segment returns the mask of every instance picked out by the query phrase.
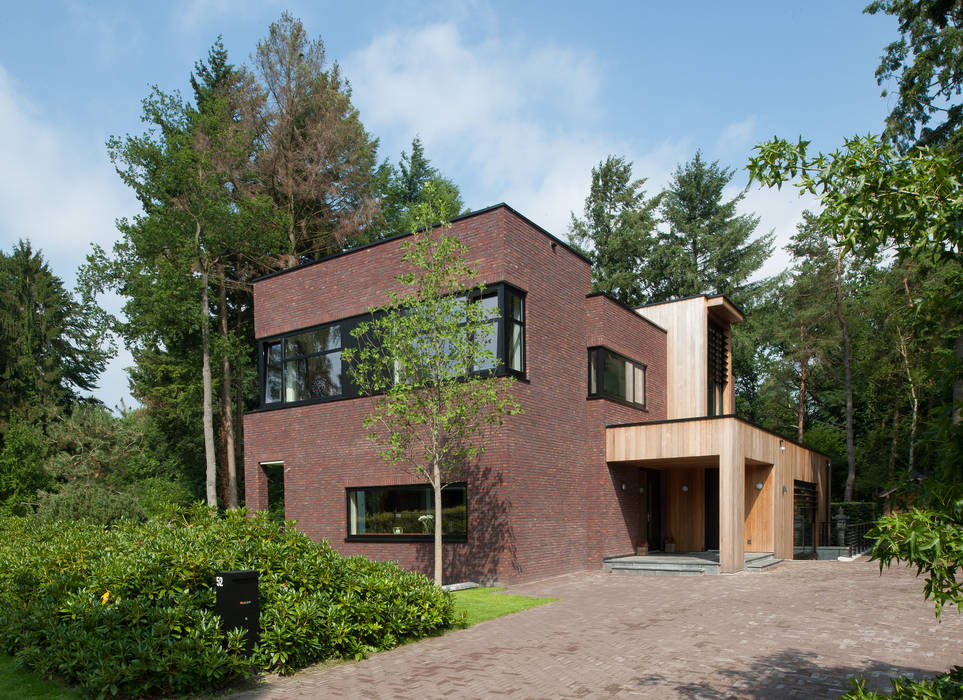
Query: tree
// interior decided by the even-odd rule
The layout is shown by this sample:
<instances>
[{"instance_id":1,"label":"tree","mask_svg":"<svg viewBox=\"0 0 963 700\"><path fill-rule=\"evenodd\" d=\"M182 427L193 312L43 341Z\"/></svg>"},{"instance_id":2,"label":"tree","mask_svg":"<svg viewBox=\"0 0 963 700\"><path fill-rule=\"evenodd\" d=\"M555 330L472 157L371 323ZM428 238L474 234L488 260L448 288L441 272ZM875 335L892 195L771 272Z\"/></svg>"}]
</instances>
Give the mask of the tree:
<instances>
[{"instance_id":1,"label":"tree","mask_svg":"<svg viewBox=\"0 0 963 700\"><path fill-rule=\"evenodd\" d=\"M592 264L593 290L610 294L621 303L635 306L650 300L651 289L658 284L658 276L649 272L659 269L659 263L650 259L655 249L656 213L659 202L659 196L647 199L643 190L644 179L632 180L632 164L620 157L610 156L592 169L591 189L585 200L583 218L577 218L572 212L569 230L569 241L589 258Z\"/></svg>"},{"instance_id":2,"label":"tree","mask_svg":"<svg viewBox=\"0 0 963 700\"><path fill-rule=\"evenodd\" d=\"M748 282L772 253L773 233L752 239L760 219L748 214L737 215L737 207L744 197L744 192L726 202L724 198L724 190L735 176L732 169L720 167L717 161L706 163L698 150L693 159L677 168L668 188L662 195L661 211L669 230L660 237L660 259L669 263L651 300L656 301L702 294L724 294L744 306L766 282Z\"/></svg>"},{"instance_id":3,"label":"tree","mask_svg":"<svg viewBox=\"0 0 963 700\"><path fill-rule=\"evenodd\" d=\"M380 454L389 464L403 466L431 485L434 499L434 582L442 585L442 489L484 451L483 429L501 424L506 416L521 412L511 393L512 379L494 377L493 369L498 360L485 341L491 330L491 309L477 301L482 288L474 282L478 274L466 261L467 247L445 231L449 228L447 202L428 184L425 201L418 205L412 236L403 243L402 261L407 270L395 278L408 290L404 293L389 292L387 305L371 310L372 318L360 324L352 334L359 339L359 348L344 350L342 357L353 379L365 394L372 395L372 411L365 419L365 426L373 431L368 438L382 446Z\"/></svg>"},{"instance_id":4,"label":"tree","mask_svg":"<svg viewBox=\"0 0 963 700\"><path fill-rule=\"evenodd\" d=\"M452 181L441 174L430 162L424 153L424 148L419 138L415 137L412 142L410 155L403 151L397 167L388 166L387 181L382 191L381 208L381 237L410 232L415 221L417 206L425 202L429 184L435 195L443 199L448 210L455 216L465 213L465 209L458 186Z\"/></svg>"},{"instance_id":5,"label":"tree","mask_svg":"<svg viewBox=\"0 0 963 700\"><path fill-rule=\"evenodd\" d=\"M21 240L8 255L0 251L0 347L4 348L0 356L0 435L4 432L13 412L22 412L26 421L39 416L45 417L55 410L81 400L78 391L91 391L113 350L103 312L89 298L79 302L65 289L61 280L51 271L40 252L33 251L29 243Z\"/></svg>"},{"instance_id":6,"label":"tree","mask_svg":"<svg viewBox=\"0 0 963 700\"><path fill-rule=\"evenodd\" d=\"M285 232L287 243L281 264L289 268L305 259L321 257L336 251L340 243L370 226L377 213L374 189L377 141L366 132L352 103L350 85L342 77L338 63L326 70L326 55L322 39L310 40L300 20L284 11L278 22L272 23L267 37L259 43L253 59L255 72L266 97L259 111L259 150L256 161L263 190L287 216Z\"/></svg>"},{"instance_id":7,"label":"tree","mask_svg":"<svg viewBox=\"0 0 963 700\"><path fill-rule=\"evenodd\" d=\"M869 14L885 13L897 17L901 37L886 47L876 72L877 81L881 85L895 78L897 82L896 102L886 120L885 136L906 153L915 145L928 145L944 147L957 157L963 154L963 104L955 101L963 90L963 5L953 0L875 0L864 9ZM888 97L888 90L883 90L883 97Z\"/></svg>"},{"instance_id":8,"label":"tree","mask_svg":"<svg viewBox=\"0 0 963 700\"><path fill-rule=\"evenodd\" d=\"M94 255L91 274L128 297L122 333L135 350L135 357L168 352L171 344L198 337L202 389L201 394L207 502L217 504L211 325L211 285L216 281L227 284L224 267L240 255L261 255L271 248L271 233L276 229L273 208L268 200L259 196L250 161L256 149L253 119L245 110L254 98L247 74L227 64L223 47L216 43L207 65L197 64L199 79L192 75L197 107L183 102L177 94L165 94L156 88L144 102L144 120L154 128L143 135L109 139L110 156L124 182L136 192L145 212L131 221L118 222L124 239L115 245L113 260L100 253ZM229 505L237 505L236 474L229 473ZM226 393L221 414L232 411L230 393ZM225 362L223 383L230 387L230 367ZM233 447L225 450L232 467ZM232 434L232 425L225 423L228 439ZM226 324L222 321L221 332L227 334ZM184 308L195 310L185 315Z\"/></svg>"}]
</instances>

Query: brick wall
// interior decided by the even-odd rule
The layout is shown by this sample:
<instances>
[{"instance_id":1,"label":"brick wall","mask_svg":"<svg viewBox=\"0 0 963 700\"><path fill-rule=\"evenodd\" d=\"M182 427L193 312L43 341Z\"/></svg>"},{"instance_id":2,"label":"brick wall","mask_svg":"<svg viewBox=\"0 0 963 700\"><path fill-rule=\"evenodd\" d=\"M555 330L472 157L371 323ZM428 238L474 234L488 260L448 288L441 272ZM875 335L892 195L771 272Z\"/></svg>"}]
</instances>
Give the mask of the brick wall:
<instances>
[{"instance_id":1,"label":"brick wall","mask_svg":"<svg viewBox=\"0 0 963 700\"><path fill-rule=\"evenodd\" d=\"M504 206L456 221L450 231L469 245L483 282L506 281L526 291L526 381L517 381L513 392L525 411L489 435L488 449L468 473L469 531L467 543L445 543L446 580L519 581L601 566L601 555L630 552L638 533L638 470L610 470L604 460L604 424L665 417L665 333L635 314L603 297L589 297L591 273L588 263ZM418 483L417 477L385 464L360 423L371 407L368 398L254 412L245 416L245 472L248 506L253 509L266 507L266 484L260 462L284 461L286 511L312 539L327 539L339 551L399 562L403 566L431 574L432 543L346 542L346 487ZM265 337L358 314L384 302L384 289L398 273L402 242L398 239L260 281L255 286L256 336ZM648 412L606 400L587 401L587 346L599 343L647 364Z\"/></svg>"}]
</instances>

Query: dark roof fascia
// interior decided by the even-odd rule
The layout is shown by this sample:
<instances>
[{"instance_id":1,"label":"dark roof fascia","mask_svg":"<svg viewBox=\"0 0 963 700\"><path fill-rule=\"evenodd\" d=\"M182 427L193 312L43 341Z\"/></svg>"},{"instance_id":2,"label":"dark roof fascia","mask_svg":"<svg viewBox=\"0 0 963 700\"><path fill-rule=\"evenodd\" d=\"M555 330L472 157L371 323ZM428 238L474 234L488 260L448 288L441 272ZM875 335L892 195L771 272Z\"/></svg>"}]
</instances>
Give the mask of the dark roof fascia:
<instances>
[{"instance_id":1,"label":"dark roof fascia","mask_svg":"<svg viewBox=\"0 0 963 700\"><path fill-rule=\"evenodd\" d=\"M667 334L667 330L646 317L636 312L636 310L632 307L622 303L606 292L593 292L586 294L586 298L603 297L629 312L637 319L644 321L656 329Z\"/></svg>"},{"instance_id":2,"label":"dark roof fascia","mask_svg":"<svg viewBox=\"0 0 963 700\"><path fill-rule=\"evenodd\" d=\"M830 460L830 456L803 443L752 422L734 414L724 414L717 416L706 416L686 418L668 419L617 424L609 424L604 427L608 428L631 427L701 421L711 421L731 418L749 426L826 458Z\"/></svg>"},{"instance_id":3,"label":"dark roof fascia","mask_svg":"<svg viewBox=\"0 0 963 700\"><path fill-rule=\"evenodd\" d=\"M316 260L312 260L293 267L268 273L254 279L253 283L296 271L356 252L408 237L412 233L403 233L325 256ZM529 225L569 251L590 265L591 261L584 255L556 237L540 226L503 202L455 217L450 220L451 224L503 208L524 221ZM432 227L433 229L441 224L435 223Z\"/></svg>"},{"instance_id":4,"label":"dark roof fascia","mask_svg":"<svg viewBox=\"0 0 963 700\"><path fill-rule=\"evenodd\" d=\"M639 310L651 307L689 300L697 298L702 298L706 300L720 298L724 299L730 304L745 318L745 313L742 308L725 295L721 294L697 294L668 300L660 302L654 302L636 307L634 309Z\"/></svg>"}]
</instances>

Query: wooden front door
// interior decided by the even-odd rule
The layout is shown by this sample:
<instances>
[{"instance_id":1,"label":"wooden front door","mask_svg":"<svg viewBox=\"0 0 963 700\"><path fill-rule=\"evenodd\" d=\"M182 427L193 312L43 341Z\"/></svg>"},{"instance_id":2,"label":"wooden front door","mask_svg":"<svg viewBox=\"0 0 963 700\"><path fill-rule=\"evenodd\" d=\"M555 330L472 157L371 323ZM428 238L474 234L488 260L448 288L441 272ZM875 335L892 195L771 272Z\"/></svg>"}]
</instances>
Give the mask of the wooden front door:
<instances>
[{"instance_id":1,"label":"wooden front door","mask_svg":"<svg viewBox=\"0 0 963 700\"><path fill-rule=\"evenodd\" d=\"M641 536L640 541L647 541L650 550L662 550L661 474L659 470L642 469L640 475L640 504Z\"/></svg>"}]
</instances>

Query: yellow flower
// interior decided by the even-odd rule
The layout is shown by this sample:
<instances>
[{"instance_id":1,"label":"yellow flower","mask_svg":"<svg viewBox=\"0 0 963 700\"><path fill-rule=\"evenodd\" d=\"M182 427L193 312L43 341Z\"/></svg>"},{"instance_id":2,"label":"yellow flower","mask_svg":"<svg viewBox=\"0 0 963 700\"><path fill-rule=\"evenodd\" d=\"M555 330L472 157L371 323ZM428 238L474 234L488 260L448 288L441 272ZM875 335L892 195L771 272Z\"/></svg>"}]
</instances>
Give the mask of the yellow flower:
<instances>
[{"instance_id":1,"label":"yellow flower","mask_svg":"<svg viewBox=\"0 0 963 700\"><path fill-rule=\"evenodd\" d=\"M101 597L101 605L105 605L109 602L110 598L110 592L108 589Z\"/></svg>"}]
</instances>

